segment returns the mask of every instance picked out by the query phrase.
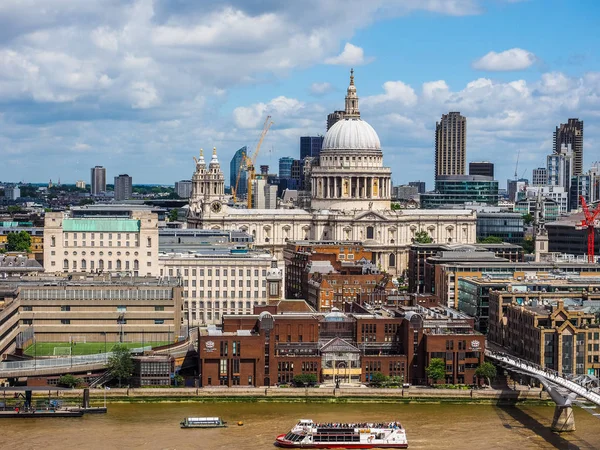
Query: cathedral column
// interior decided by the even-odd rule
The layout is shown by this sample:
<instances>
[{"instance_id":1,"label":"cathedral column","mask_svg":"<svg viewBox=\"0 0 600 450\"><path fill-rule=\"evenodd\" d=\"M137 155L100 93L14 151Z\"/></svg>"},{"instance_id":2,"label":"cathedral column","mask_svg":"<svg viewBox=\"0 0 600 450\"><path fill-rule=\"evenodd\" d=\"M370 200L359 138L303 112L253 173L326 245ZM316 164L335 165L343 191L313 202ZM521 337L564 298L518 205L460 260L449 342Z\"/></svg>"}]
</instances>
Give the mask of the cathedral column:
<instances>
[{"instance_id":1,"label":"cathedral column","mask_svg":"<svg viewBox=\"0 0 600 450\"><path fill-rule=\"evenodd\" d=\"M333 179L333 184L334 198L337 198L337 176L334 176Z\"/></svg>"}]
</instances>

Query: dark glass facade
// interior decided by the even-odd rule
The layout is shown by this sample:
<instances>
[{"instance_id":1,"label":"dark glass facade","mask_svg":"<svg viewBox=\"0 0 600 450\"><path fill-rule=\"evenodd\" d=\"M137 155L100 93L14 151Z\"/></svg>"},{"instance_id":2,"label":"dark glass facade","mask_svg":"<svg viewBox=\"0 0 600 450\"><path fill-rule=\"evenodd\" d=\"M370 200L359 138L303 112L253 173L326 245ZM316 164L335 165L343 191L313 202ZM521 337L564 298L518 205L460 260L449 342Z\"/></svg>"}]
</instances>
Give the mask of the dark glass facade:
<instances>
[{"instance_id":1,"label":"dark glass facade","mask_svg":"<svg viewBox=\"0 0 600 450\"><path fill-rule=\"evenodd\" d=\"M420 198L421 202L421 207L428 209L442 208L447 205L458 205L470 202L475 202L490 205L498 205L498 182L489 177L464 175L456 176L438 176L436 183L436 187L435 192L431 193L422 194Z\"/></svg>"}]
</instances>

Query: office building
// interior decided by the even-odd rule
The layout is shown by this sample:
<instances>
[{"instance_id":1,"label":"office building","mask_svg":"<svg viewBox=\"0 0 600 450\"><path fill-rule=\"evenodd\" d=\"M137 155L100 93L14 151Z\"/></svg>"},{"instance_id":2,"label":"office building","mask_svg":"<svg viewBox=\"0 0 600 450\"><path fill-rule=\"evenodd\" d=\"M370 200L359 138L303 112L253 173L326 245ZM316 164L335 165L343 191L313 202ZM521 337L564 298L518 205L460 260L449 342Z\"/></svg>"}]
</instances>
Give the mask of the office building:
<instances>
[{"instance_id":1,"label":"office building","mask_svg":"<svg viewBox=\"0 0 600 450\"><path fill-rule=\"evenodd\" d=\"M81 180L77 180L75 184L77 189L84 189L86 188L86 184L85 181Z\"/></svg>"},{"instance_id":2,"label":"office building","mask_svg":"<svg viewBox=\"0 0 600 450\"><path fill-rule=\"evenodd\" d=\"M5 186L4 191L4 195L6 199L14 201L21 197L20 191L20 188L17 186Z\"/></svg>"},{"instance_id":3,"label":"office building","mask_svg":"<svg viewBox=\"0 0 600 450\"><path fill-rule=\"evenodd\" d=\"M583 141L584 127L583 121L576 118L570 118L566 124L560 124L554 133L554 153L559 154L563 146L570 145L573 153L573 164L572 175L581 175L583 172Z\"/></svg>"},{"instance_id":4,"label":"office building","mask_svg":"<svg viewBox=\"0 0 600 450\"><path fill-rule=\"evenodd\" d=\"M543 186L548 185L548 172L547 168L539 168L533 169L532 176L532 186Z\"/></svg>"},{"instance_id":5,"label":"office building","mask_svg":"<svg viewBox=\"0 0 600 450\"><path fill-rule=\"evenodd\" d=\"M192 189L192 181L190 180L181 180L176 182L175 183L175 192L179 197L183 199L190 198Z\"/></svg>"},{"instance_id":6,"label":"office building","mask_svg":"<svg viewBox=\"0 0 600 450\"><path fill-rule=\"evenodd\" d=\"M574 175L574 155L571 144L565 144L567 145L562 145L559 151L547 156L547 166L548 184L552 186L561 186L568 192L570 188L571 179Z\"/></svg>"},{"instance_id":7,"label":"office building","mask_svg":"<svg viewBox=\"0 0 600 450\"><path fill-rule=\"evenodd\" d=\"M488 205L498 205L498 182L489 177L474 175L439 175L435 183L436 187L435 192L431 192L420 195L421 208L426 209L436 209L443 208L450 205L465 205L465 203L478 203Z\"/></svg>"},{"instance_id":8,"label":"office building","mask_svg":"<svg viewBox=\"0 0 600 450\"><path fill-rule=\"evenodd\" d=\"M516 180L510 180L512 179L507 180L507 193L509 202L516 202L526 197L525 193L528 185L528 179L520 179Z\"/></svg>"},{"instance_id":9,"label":"office building","mask_svg":"<svg viewBox=\"0 0 600 450\"><path fill-rule=\"evenodd\" d=\"M193 251L161 253L159 257L160 277L180 279L183 287L183 324L194 326L220 323L224 314L237 314L241 315L252 314L254 306L265 304L282 299L282 271L269 253L247 249L247 247L228 244L214 244L192 250Z\"/></svg>"},{"instance_id":10,"label":"office building","mask_svg":"<svg viewBox=\"0 0 600 450\"><path fill-rule=\"evenodd\" d=\"M583 219L583 212L578 212L560 218L555 221L545 225L548 235L548 242L549 252L571 255L578 257L582 257L588 253L587 248L587 240L588 234L587 229L582 229L580 225ZM600 229L595 228L594 252L597 260L600 254Z\"/></svg>"},{"instance_id":11,"label":"office building","mask_svg":"<svg viewBox=\"0 0 600 450\"><path fill-rule=\"evenodd\" d=\"M292 166L294 162L294 158L290 157L283 157L279 159L279 172L278 174L280 179L292 179Z\"/></svg>"},{"instance_id":12,"label":"office building","mask_svg":"<svg viewBox=\"0 0 600 450\"><path fill-rule=\"evenodd\" d=\"M141 275L156 276L158 272L158 216L148 207L133 206L120 211L107 210L107 214L96 215L103 212L96 208L74 207L68 213L60 212L50 212L45 214L44 239L44 269L50 273L63 272L114 273L129 274L135 276Z\"/></svg>"},{"instance_id":13,"label":"office building","mask_svg":"<svg viewBox=\"0 0 600 450\"><path fill-rule=\"evenodd\" d=\"M320 154L324 139L324 136L305 136L300 138L300 159L303 160L307 157L318 158Z\"/></svg>"},{"instance_id":14,"label":"office building","mask_svg":"<svg viewBox=\"0 0 600 450\"><path fill-rule=\"evenodd\" d=\"M100 195L100 193L106 192L106 169L101 166L96 166L91 169L91 189L90 191L92 196Z\"/></svg>"},{"instance_id":15,"label":"office building","mask_svg":"<svg viewBox=\"0 0 600 450\"><path fill-rule=\"evenodd\" d=\"M241 198L246 195L248 190L247 173L245 169L245 164L244 157L248 151L246 145L236 151L230 163L230 185L233 190L238 189L235 193L237 198Z\"/></svg>"},{"instance_id":16,"label":"office building","mask_svg":"<svg viewBox=\"0 0 600 450\"><path fill-rule=\"evenodd\" d=\"M485 161L483 162L469 162L469 175L479 175L486 176L494 178L494 164L490 162Z\"/></svg>"},{"instance_id":17,"label":"office building","mask_svg":"<svg viewBox=\"0 0 600 450\"><path fill-rule=\"evenodd\" d=\"M522 244L524 239L524 225L523 214L515 212L509 212L505 211L497 212L483 212L477 211L477 241L483 240L489 237L496 237L502 239L503 242L514 244Z\"/></svg>"},{"instance_id":18,"label":"office building","mask_svg":"<svg viewBox=\"0 0 600 450\"><path fill-rule=\"evenodd\" d=\"M417 186L403 185L399 186L392 186L392 201L401 200L409 200L413 199L419 195Z\"/></svg>"},{"instance_id":19,"label":"office building","mask_svg":"<svg viewBox=\"0 0 600 450\"><path fill-rule=\"evenodd\" d=\"M436 123L435 148L435 181L441 176L456 175L465 175L466 171L466 117L460 115L460 112L452 112L442 115L441 121Z\"/></svg>"},{"instance_id":20,"label":"office building","mask_svg":"<svg viewBox=\"0 0 600 450\"><path fill-rule=\"evenodd\" d=\"M423 181L412 181L408 183L409 186L413 186L418 188L417 189L418 194L422 194L426 192L426 183Z\"/></svg>"},{"instance_id":21,"label":"office building","mask_svg":"<svg viewBox=\"0 0 600 450\"><path fill-rule=\"evenodd\" d=\"M122 174L114 178L114 201L121 201L129 199L132 197L133 190L132 189L132 177L126 174Z\"/></svg>"},{"instance_id":22,"label":"office building","mask_svg":"<svg viewBox=\"0 0 600 450\"><path fill-rule=\"evenodd\" d=\"M592 175L588 174L575 175L571 179L571 183L569 191L569 208L571 212L577 210L582 207L581 198L582 196L588 205L592 202L592 193L593 189L592 184Z\"/></svg>"}]
</instances>

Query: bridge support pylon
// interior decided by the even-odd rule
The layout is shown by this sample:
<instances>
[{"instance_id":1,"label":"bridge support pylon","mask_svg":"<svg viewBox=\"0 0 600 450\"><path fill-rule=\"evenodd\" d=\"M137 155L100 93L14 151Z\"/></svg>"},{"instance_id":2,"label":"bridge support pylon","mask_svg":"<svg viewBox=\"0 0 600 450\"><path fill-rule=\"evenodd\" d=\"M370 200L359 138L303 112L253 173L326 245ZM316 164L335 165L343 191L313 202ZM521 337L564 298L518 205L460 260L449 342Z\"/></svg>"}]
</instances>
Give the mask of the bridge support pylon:
<instances>
[{"instance_id":1,"label":"bridge support pylon","mask_svg":"<svg viewBox=\"0 0 600 450\"><path fill-rule=\"evenodd\" d=\"M559 432L572 432L576 430L573 409L571 406L561 406L557 405L555 408L553 419L551 427L552 431Z\"/></svg>"}]
</instances>

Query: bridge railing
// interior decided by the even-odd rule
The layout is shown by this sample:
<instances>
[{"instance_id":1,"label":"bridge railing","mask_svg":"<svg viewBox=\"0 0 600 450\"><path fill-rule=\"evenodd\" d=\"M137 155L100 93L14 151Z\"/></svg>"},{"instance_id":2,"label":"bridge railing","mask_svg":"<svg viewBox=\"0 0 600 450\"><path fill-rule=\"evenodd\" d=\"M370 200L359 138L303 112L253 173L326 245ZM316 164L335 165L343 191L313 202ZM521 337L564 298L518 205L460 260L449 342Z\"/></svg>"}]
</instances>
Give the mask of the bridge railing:
<instances>
[{"instance_id":1,"label":"bridge railing","mask_svg":"<svg viewBox=\"0 0 600 450\"><path fill-rule=\"evenodd\" d=\"M486 356L496 360L507 364L526 372L543 377L548 380L573 392L595 404L600 406L600 395L587 387L582 385L577 382L567 379L554 370L544 368L536 364L505 353L488 350L486 350Z\"/></svg>"}]
</instances>

